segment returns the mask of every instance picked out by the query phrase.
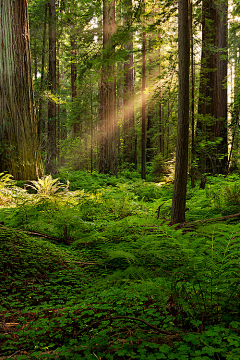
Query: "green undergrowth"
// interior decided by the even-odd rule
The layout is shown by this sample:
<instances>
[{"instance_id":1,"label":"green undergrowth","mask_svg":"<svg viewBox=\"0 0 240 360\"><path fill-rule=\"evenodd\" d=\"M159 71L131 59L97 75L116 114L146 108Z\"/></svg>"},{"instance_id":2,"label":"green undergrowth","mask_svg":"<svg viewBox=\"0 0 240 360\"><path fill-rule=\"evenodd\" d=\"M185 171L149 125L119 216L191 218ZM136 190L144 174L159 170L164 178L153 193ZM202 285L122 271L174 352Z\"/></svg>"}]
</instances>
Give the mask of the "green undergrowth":
<instances>
[{"instance_id":1,"label":"green undergrowth","mask_svg":"<svg viewBox=\"0 0 240 360\"><path fill-rule=\"evenodd\" d=\"M186 221L200 221L178 231L175 226L168 226L171 207L172 185L150 183L139 179L133 181L131 177L118 179L111 177L78 173L69 174L70 190L60 194L44 194L43 187L40 194L12 195L10 188L7 196L12 196L10 204L7 200L0 209L0 263L1 268L0 315L1 319L0 342L0 357L22 359L127 359L240 359L239 283L240 275L239 254L240 226L239 217L225 221L203 222L207 218L213 219L230 213L238 213L238 177L209 178L205 190L188 188ZM226 210L233 205L234 212ZM71 189L71 179L76 179ZM60 178L62 184L68 179Z\"/></svg>"}]
</instances>

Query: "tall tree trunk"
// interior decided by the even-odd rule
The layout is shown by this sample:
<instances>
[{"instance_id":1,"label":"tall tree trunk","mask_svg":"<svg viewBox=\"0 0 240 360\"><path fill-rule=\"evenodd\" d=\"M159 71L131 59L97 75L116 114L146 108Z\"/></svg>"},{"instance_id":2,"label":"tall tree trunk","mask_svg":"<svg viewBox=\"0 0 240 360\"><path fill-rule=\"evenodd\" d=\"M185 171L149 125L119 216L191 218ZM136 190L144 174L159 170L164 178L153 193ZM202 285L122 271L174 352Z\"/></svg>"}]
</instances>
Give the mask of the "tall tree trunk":
<instances>
[{"instance_id":1,"label":"tall tree trunk","mask_svg":"<svg viewBox=\"0 0 240 360\"><path fill-rule=\"evenodd\" d=\"M133 79L133 36L130 32L130 40L125 44L125 48L128 52L127 58L124 64L124 152L123 161L130 163L135 163L134 156L134 100L133 96L134 92ZM124 17L124 25L130 28L131 24L132 14L132 0L127 0L125 3L125 7L124 9L126 14Z\"/></svg>"},{"instance_id":2,"label":"tall tree trunk","mask_svg":"<svg viewBox=\"0 0 240 360\"><path fill-rule=\"evenodd\" d=\"M76 59L77 54L76 47L76 41L74 36L72 34L71 37L71 42L70 40L71 48L71 86L72 102L77 95L77 88L76 84L77 76Z\"/></svg>"},{"instance_id":3,"label":"tall tree trunk","mask_svg":"<svg viewBox=\"0 0 240 360\"><path fill-rule=\"evenodd\" d=\"M59 104L58 102L56 112L57 110L57 119L56 124L57 130L56 128L57 134L57 159L59 166L60 164L60 151L61 133L61 116L60 118L61 109L60 102ZM57 52L57 66L56 64L57 70L57 82L56 87L59 94L60 91L60 65L59 56L60 48L60 44L58 41Z\"/></svg>"},{"instance_id":4,"label":"tall tree trunk","mask_svg":"<svg viewBox=\"0 0 240 360\"><path fill-rule=\"evenodd\" d=\"M117 89L117 106L116 104L117 110L117 129L116 133L117 153L122 155L118 157L118 167L122 169L122 165L124 165L124 161L126 161L126 147L125 149L126 141L125 133L124 112L124 76L117 76L117 81L116 85ZM118 61L117 66L117 73L120 74L124 73L124 63Z\"/></svg>"},{"instance_id":5,"label":"tall tree trunk","mask_svg":"<svg viewBox=\"0 0 240 360\"><path fill-rule=\"evenodd\" d=\"M143 29L142 50L142 150L141 171L141 177L142 179L146 179L146 98L145 94L146 84L146 36L145 29ZM143 26L145 25L143 20ZM144 0L142 1L145 2Z\"/></svg>"},{"instance_id":6,"label":"tall tree trunk","mask_svg":"<svg viewBox=\"0 0 240 360\"><path fill-rule=\"evenodd\" d=\"M192 134L191 155L191 171L190 169L191 177L191 187L194 188L195 186L195 172L194 168L195 154L195 129L194 102L194 72L194 53L193 32L193 23L192 14L193 16L192 0L189 0L189 28L190 38L191 58L191 128Z\"/></svg>"},{"instance_id":7,"label":"tall tree trunk","mask_svg":"<svg viewBox=\"0 0 240 360\"><path fill-rule=\"evenodd\" d=\"M56 13L55 0L49 0L49 89L52 95L56 95L56 80L57 76L56 71ZM56 108L56 104L54 100L49 100L48 105L48 130L47 147L46 170L47 173L55 174L57 170L56 166L57 148L56 143L57 145L56 136L56 117L57 113Z\"/></svg>"},{"instance_id":8,"label":"tall tree trunk","mask_svg":"<svg viewBox=\"0 0 240 360\"><path fill-rule=\"evenodd\" d=\"M47 24L47 19L48 5L46 2L45 6L44 23L43 33L42 48L41 69L40 90L41 92L39 101L38 118L38 128L40 141L40 145L41 149L45 151L46 145L46 138L45 140L46 132L46 125L45 118L43 115L43 97L42 95L44 87L45 77L45 58L46 44Z\"/></svg>"},{"instance_id":9,"label":"tall tree trunk","mask_svg":"<svg viewBox=\"0 0 240 360\"><path fill-rule=\"evenodd\" d=\"M34 45L34 77L35 81L37 78L38 70L38 66L37 51L37 41L35 38Z\"/></svg>"},{"instance_id":10,"label":"tall tree trunk","mask_svg":"<svg viewBox=\"0 0 240 360\"><path fill-rule=\"evenodd\" d=\"M114 45L111 38L115 31L115 1L103 0L103 60L101 84L100 117L101 129L100 150L99 173L111 173L117 176L116 142L116 86L115 65L111 59L111 55L114 51Z\"/></svg>"},{"instance_id":11,"label":"tall tree trunk","mask_svg":"<svg viewBox=\"0 0 240 360\"><path fill-rule=\"evenodd\" d=\"M189 118L189 62L190 58L189 45L188 9L188 0L178 0L178 42L179 64L179 78L178 101L178 118L177 141L176 156L175 175L171 214L171 221L175 223L185 222L185 210L186 200L187 180L188 158L188 140Z\"/></svg>"},{"instance_id":12,"label":"tall tree trunk","mask_svg":"<svg viewBox=\"0 0 240 360\"><path fill-rule=\"evenodd\" d=\"M43 171L40 152L39 141L37 131L37 123L34 103L32 77L30 51L27 0L15 0L0 0L0 21L1 25L0 36L1 49L0 60L0 125L1 133L5 135L3 139L5 143L5 153L0 155L2 164L1 168L8 171L13 175L15 179L36 179L43 175Z\"/></svg>"},{"instance_id":13,"label":"tall tree trunk","mask_svg":"<svg viewBox=\"0 0 240 360\"><path fill-rule=\"evenodd\" d=\"M161 86L160 84L159 93L159 127L159 152L163 154L163 134L162 117L162 108L161 99L162 97ZM159 48L159 77L160 79L161 71L161 48Z\"/></svg>"},{"instance_id":14,"label":"tall tree trunk","mask_svg":"<svg viewBox=\"0 0 240 360\"><path fill-rule=\"evenodd\" d=\"M93 170L93 120L94 116L93 109L93 94L92 83L90 83L90 87L91 101L91 119L90 140L90 171L92 174Z\"/></svg>"},{"instance_id":15,"label":"tall tree trunk","mask_svg":"<svg viewBox=\"0 0 240 360\"><path fill-rule=\"evenodd\" d=\"M76 82L77 78L77 71L76 60L77 56L76 41L76 37L74 33L74 25L71 25L72 33L70 38L71 52L71 88L72 102L73 104L76 99L77 93L77 86ZM75 122L74 122L73 129L73 136L75 136L79 135L80 131L80 128L79 123ZM77 117L74 117L74 121L75 121L77 120Z\"/></svg>"},{"instance_id":16,"label":"tall tree trunk","mask_svg":"<svg viewBox=\"0 0 240 360\"><path fill-rule=\"evenodd\" d=\"M202 11L202 53L201 66L198 113L201 115L197 124L198 144L202 141L212 142L210 147L206 146L199 152L200 162L200 174L209 173L213 174L218 173L225 173L227 162L227 91L224 86L227 76L227 53L225 48L227 47L227 5L221 1L220 7L212 0L203 0ZM214 149L212 146L213 141L215 141Z\"/></svg>"},{"instance_id":17,"label":"tall tree trunk","mask_svg":"<svg viewBox=\"0 0 240 360\"><path fill-rule=\"evenodd\" d=\"M219 33L219 46L220 50L218 54L218 78L219 96L218 121L216 125L215 134L216 137L220 137L222 139L217 148L218 154L217 165L218 169L218 173L225 174L227 170L228 155L227 116L227 75L228 53L227 46L228 48L228 26L227 22L228 16L228 3L224 0L222 0L221 4L220 13L219 20L220 18Z\"/></svg>"},{"instance_id":18,"label":"tall tree trunk","mask_svg":"<svg viewBox=\"0 0 240 360\"><path fill-rule=\"evenodd\" d=\"M150 98L148 101L147 118L147 126L146 147L146 161L147 163L151 163L153 159L154 155L154 140L153 142L154 134L154 126L153 128L154 122L154 100ZM153 78L153 43L152 45L153 39L153 34L150 34L149 39L149 54L148 61L149 65L148 76L148 85L150 88L153 83L154 79ZM152 18L151 20L151 24L153 22Z\"/></svg>"}]
</instances>

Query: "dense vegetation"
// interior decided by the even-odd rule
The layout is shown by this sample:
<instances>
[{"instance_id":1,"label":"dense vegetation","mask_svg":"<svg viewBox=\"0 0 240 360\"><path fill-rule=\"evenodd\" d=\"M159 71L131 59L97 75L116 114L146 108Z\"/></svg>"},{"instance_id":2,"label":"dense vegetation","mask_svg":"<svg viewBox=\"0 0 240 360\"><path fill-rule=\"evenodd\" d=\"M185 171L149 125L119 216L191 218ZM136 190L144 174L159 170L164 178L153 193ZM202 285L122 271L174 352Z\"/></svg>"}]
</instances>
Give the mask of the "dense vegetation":
<instances>
[{"instance_id":1,"label":"dense vegetation","mask_svg":"<svg viewBox=\"0 0 240 360\"><path fill-rule=\"evenodd\" d=\"M118 178L96 173L91 174L81 171L67 173L62 170L57 181L48 176L37 182L28 182L28 187L23 188L24 182L15 184L8 175L1 174L0 189L0 237L1 291L0 314L1 318L0 351L1 359L15 358L20 359L138 359L240 359L239 282L239 242L240 226L239 217L228 217L239 212L240 200L240 181L238 175L209 177L205 189L188 188L187 199L186 224L169 226L173 183L157 183L141 180L139 173L123 172ZM219 220L223 215L227 218Z\"/></svg>"},{"instance_id":2,"label":"dense vegetation","mask_svg":"<svg viewBox=\"0 0 240 360\"><path fill-rule=\"evenodd\" d=\"M234 0L229 9L226 1L150 0L27 0L2 0L0 8L1 39L0 76L0 359L91 359L105 360L204 359L223 360L240 359L239 260L240 206L239 151L240 78L239 73L239 2Z\"/></svg>"}]
</instances>

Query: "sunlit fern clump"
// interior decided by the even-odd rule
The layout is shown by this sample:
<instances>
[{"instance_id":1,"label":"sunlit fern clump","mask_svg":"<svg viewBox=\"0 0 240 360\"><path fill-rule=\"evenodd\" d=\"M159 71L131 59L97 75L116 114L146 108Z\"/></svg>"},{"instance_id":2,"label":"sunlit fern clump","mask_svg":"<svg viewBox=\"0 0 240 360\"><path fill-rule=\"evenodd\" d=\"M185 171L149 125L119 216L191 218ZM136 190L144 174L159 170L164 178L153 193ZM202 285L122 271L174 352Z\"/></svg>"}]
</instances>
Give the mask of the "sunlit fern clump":
<instances>
[{"instance_id":1,"label":"sunlit fern clump","mask_svg":"<svg viewBox=\"0 0 240 360\"><path fill-rule=\"evenodd\" d=\"M7 173L1 172L0 175L0 205L5 205L11 203L13 200L14 191L13 191L15 186L15 182L12 175Z\"/></svg>"},{"instance_id":2,"label":"sunlit fern clump","mask_svg":"<svg viewBox=\"0 0 240 360\"><path fill-rule=\"evenodd\" d=\"M57 193L59 194L67 190L69 186L69 181L67 181L67 185L65 185L57 180L59 178L53 179L51 175L47 175L40 179L40 177L36 182L35 180L31 181L28 181L31 183L25 186L32 188L40 195L47 195L45 196L53 195ZM60 190L64 191L60 192Z\"/></svg>"},{"instance_id":3,"label":"sunlit fern clump","mask_svg":"<svg viewBox=\"0 0 240 360\"><path fill-rule=\"evenodd\" d=\"M1 173L0 174L0 190L7 188L7 187L14 186L16 182L13 180L13 176L10 174L8 174L3 172Z\"/></svg>"}]
</instances>

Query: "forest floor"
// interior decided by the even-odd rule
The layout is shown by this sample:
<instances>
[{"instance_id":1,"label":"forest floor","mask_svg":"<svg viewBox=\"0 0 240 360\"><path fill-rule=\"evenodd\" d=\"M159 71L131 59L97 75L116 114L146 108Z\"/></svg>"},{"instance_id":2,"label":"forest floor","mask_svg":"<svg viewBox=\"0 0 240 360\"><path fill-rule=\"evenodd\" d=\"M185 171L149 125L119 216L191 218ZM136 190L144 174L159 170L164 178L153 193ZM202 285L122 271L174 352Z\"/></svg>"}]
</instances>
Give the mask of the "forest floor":
<instances>
[{"instance_id":1,"label":"forest floor","mask_svg":"<svg viewBox=\"0 0 240 360\"><path fill-rule=\"evenodd\" d=\"M169 225L173 184L142 181L134 174L126 173L118 178L78 171L70 173L60 173L60 181L65 182L69 175L70 187L66 188L48 176L45 183L31 183L31 192L27 191L6 180L0 180L0 359L112 359L116 360L195 359L240 359L240 266L239 262L240 232L240 175L209 177L205 189L188 187L187 198L186 224L182 228Z\"/></svg>"}]
</instances>

